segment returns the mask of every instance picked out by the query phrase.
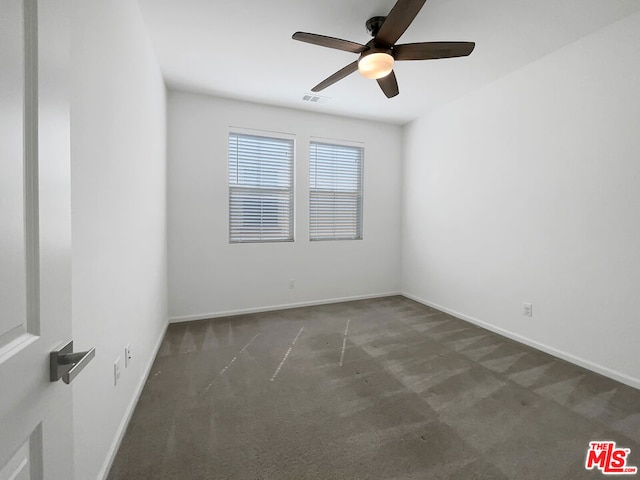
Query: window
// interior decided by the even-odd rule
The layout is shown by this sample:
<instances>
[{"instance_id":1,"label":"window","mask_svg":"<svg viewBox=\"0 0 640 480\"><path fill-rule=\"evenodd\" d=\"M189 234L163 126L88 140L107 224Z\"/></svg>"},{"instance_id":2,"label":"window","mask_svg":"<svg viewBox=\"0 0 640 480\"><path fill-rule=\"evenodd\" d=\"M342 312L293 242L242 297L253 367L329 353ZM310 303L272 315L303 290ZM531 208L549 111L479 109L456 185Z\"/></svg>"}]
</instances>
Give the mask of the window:
<instances>
[{"instance_id":1,"label":"window","mask_svg":"<svg viewBox=\"0 0 640 480\"><path fill-rule=\"evenodd\" d=\"M316 142L311 142L310 147L310 240L333 240L362 239L362 201L363 147L338 145Z\"/></svg>"},{"instance_id":2,"label":"window","mask_svg":"<svg viewBox=\"0 0 640 480\"><path fill-rule=\"evenodd\" d=\"M255 135L249 135L230 132L229 138L229 238L231 243L293 241L293 167L294 143L293 139L267 137Z\"/></svg>"}]
</instances>

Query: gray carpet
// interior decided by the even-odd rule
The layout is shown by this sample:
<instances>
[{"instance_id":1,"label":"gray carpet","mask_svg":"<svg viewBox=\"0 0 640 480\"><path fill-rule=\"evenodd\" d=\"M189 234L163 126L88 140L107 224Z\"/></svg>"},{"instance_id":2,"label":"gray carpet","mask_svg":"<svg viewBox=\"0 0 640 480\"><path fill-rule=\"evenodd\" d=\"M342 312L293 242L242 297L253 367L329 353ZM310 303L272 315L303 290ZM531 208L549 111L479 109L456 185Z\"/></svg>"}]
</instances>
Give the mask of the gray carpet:
<instances>
[{"instance_id":1,"label":"gray carpet","mask_svg":"<svg viewBox=\"0 0 640 480\"><path fill-rule=\"evenodd\" d=\"M400 296L170 325L108 478L112 480L177 479L403 479L533 479L537 480L606 478L599 470L585 471L584 464L589 440L612 440L631 450L627 465L640 466L640 391L527 347Z\"/></svg>"}]
</instances>

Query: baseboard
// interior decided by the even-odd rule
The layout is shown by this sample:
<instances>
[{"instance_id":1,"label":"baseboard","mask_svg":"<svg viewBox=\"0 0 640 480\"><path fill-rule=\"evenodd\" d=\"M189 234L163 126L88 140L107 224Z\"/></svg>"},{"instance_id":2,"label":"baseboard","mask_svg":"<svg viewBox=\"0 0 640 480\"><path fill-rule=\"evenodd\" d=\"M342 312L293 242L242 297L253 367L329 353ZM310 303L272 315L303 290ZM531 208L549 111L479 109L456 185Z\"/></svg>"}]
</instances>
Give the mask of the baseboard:
<instances>
[{"instance_id":1,"label":"baseboard","mask_svg":"<svg viewBox=\"0 0 640 480\"><path fill-rule=\"evenodd\" d=\"M310 306L320 305L367 299L378 298L399 295L403 294L399 292L389 292L385 293L369 294L364 295L345 297L340 297L328 299L310 301L257 307L244 309L231 310L192 315L171 317L170 316L169 323L175 323L223 317L280 310Z\"/></svg>"},{"instance_id":2,"label":"baseboard","mask_svg":"<svg viewBox=\"0 0 640 480\"><path fill-rule=\"evenodd\" d=\"M483 321L478 319L408 293L404 292L399 294L417 302L449 314L460 319L479 326L488 330L556 357L617 381L640 390L640 379L635 378L617 371L592 362L547 345L538 342Z\"/></svg>"},{"instance_id":3,"label":"baseboard","mask_svg":"<svg viewBox=\"0 0 640 480\"><path fill-rule=\"evenodd\" d=\"M108 452L104 463L97 477L100 480L106 480L122 441L128 425L150 373L154 362L166 333L169 322L167 320L163 328L150 357L144 373L126 410L122 420L118 428L113 442Z\"/></svg>"}]
</instances>

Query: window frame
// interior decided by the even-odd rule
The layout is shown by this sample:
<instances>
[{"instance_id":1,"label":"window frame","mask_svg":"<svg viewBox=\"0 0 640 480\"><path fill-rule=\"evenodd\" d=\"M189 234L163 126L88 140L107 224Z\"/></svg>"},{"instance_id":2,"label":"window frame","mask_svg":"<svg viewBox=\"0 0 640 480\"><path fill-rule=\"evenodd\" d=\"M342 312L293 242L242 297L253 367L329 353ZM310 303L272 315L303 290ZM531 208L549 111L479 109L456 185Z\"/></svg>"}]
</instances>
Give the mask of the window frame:
<instances>
[{"instance_id":1,"label":"window frame","mask_svg":"<svg viewBox=\"0 0 640 480\"><path fill-rule=\"evenodd\" d=\"M295 242L295 209L296 203L295 199L296 153L296 137L292 134L262 130L258 130L236 127L229 127L227 134L227 156L226 160L227 170L227 175L226 179L228 192L227 198L228 204L227 212L228 238L228 244L285 243ZM232 185L231 180L231 151L230 144L232 135L264 138L272 140L282 140L291 143L291 151L289 184L288 188L270 188L251 186ZM289 196L289 213L288 217L289 235L285 238L269 238L245 239L234 237L232 217L232 196L234 191L243 191L252 191L257 193L273 191L288 192Z\"/></svg>"},{"instance_id":2,"label":"window frame","mask_svg":"<svg viewBox=\"0 0 640 480\"><path fill-rule=\"evenodd\" d=\"M310 137L309 144L309 227L309 241L314 242L351 240L364 240L364 174L365 146L364 142L360 142L314 137ZM312 152L313 144L318 144L327 145L333 147L343 147L357 149L360 151L359 164L358 189L356 191L357 206L358 210L356 213L356 235L347 237L333 235L333 237L313 235L313 227L312 204L314 189L312 184L313 162L313 157ZM334 189L333 192L340 194L353 193L349 190L340 190Z\"/></svg>"}]
</instances>

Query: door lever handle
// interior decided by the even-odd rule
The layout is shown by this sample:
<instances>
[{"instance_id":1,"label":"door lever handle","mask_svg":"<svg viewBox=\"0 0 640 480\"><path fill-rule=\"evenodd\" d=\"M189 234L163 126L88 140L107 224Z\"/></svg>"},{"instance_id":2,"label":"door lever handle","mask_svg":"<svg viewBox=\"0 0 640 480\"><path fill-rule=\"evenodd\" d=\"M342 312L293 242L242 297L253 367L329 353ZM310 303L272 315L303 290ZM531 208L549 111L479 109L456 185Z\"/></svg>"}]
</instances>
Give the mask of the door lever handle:
<instances>
[{"instance_id":1,"label":"door lever handle","mask_svg":"<svg viewBox=\"0 0 640 480\"><path fill-rule=\"evenodd\" d=\"M73 340L50 353L50 381L54 382L62 378L64 383L69 384L84 368L95 356L95 347L85 352L73 352Z\"/></svg>"}]
</instances>

